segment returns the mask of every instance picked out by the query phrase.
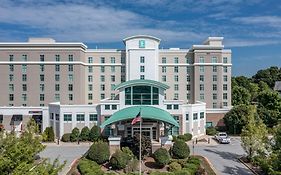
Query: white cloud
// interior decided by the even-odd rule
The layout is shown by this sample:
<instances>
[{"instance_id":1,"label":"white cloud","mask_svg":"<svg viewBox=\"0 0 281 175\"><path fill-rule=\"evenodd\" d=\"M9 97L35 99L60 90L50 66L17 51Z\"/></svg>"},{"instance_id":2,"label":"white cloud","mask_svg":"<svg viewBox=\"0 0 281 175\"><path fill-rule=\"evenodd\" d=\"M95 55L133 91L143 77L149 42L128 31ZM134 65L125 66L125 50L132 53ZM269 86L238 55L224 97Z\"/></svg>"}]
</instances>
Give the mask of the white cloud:
<instances>
[{"instance_id":1,"label":"white cloud","mask_svg":"<svg viewBox=\"0 0 281 175\"><path fill-rule=\"evenodd\" d=\"M272 45L276 44L280 44L281 42L281 41L276 40L272 40L266 39L268 40L262 39L239 39L233 38L231 39L226 39L224 43L226 45L224 46L231 47L242 47L257 46Z\"/></svg>"},{"instance_id":2,"label":"white cloud","mask_svg":"<svg viewBox=\"0 0 281 175\"><path fill-rule=\"evenodd\" d=\"M239 17L233 18L233 21L245 24L254 25L268 25L272 27L275 27L280 28L281 26L281 17L279 16L250 16L248 17Z\"/></svg>"}]
</instances>

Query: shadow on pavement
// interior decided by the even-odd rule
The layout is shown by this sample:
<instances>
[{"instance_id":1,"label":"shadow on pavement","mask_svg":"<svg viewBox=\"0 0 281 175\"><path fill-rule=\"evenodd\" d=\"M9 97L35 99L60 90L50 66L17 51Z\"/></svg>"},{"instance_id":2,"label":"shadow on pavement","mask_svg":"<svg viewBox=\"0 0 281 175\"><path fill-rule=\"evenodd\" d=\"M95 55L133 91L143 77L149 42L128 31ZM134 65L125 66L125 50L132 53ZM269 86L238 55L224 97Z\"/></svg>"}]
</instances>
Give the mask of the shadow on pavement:
<instances>
[{"instance_id":1,"label":"shadow on pavement","mask_svg":"<svg viewBox=\"0 0 281 175\"><path fill-rule=\"evenodd\" d=\"M233 167L225 166L225 168L222 173L226 174L237 175L251 175L254 173L249 172L249 170L245 168L237 167L238 166Z\"/></svg>"},{"instance_id":2,"label":"shadow on pavement","mask_svg":"<svg viewBox=\"0 0 281 175\"><path fill-rule=\"evenodd\" d=\"M237 162L239 162L237 158L240 156L241 156L241 155L229 152L215 150L207 149L203 149L207 152L209 152L217 154L224 159L231 160Z\"/></svg>"}]
</instances>

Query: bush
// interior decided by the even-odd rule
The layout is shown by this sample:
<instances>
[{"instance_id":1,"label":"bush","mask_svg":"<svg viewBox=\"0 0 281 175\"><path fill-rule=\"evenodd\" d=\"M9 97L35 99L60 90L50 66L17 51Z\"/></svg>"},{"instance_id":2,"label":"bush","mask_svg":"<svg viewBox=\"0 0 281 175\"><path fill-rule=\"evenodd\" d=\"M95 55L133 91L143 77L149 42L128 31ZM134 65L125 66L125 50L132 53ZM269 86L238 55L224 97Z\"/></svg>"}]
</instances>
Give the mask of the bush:
<instances>
[{"instance_id":1,"label":"bush","mask_svg":"<svg viewBox=\"0 0 281 175\"><path fill-rule=\"evenodd\" d=\"M53 142L55 140L55 136L54 131L52 127L46 127L45 131L43 133L43 141L48 142Z\"/></svg>"},{"instance_id":2,"label":"bush","mask_svg":"<svg viewBox=\"0 0 281 175\"><path fill-rule=\"evenodd\" d=\"M76 127L72 130L70 137L70 141L73 142L77 141L79 137L80 133L79 129Z\"/></svg>"},{"instance_id":3,"label":"bush","mask_svg":"<svg viewBox=\"0 0 281 175\"><path fill-rule=\"evenodd\" d=\"M128 162L126 167L125 168L125 172L128 173L137 171L139 167L139 161L136 159L131 159L133 160L129 160L129 162Z\"/></svg>"},{"instance_id":4,"label":"bush","mask_svg":"<svg viewBox=\"0 0 281 175\"><path fill-rule=\"evenodd\" d=\"M174 173L170 172L161 172L157 171L153 171L148 175L174 175Z\"/></svg>"},{"instance_id":5,"label":"bush","mask_svg":"<svg viewBox=\"0 0 281 175\"><path fill-rule=\"evenodd\" d=\"M186 142L192 139L192 134L188 133L187 133L183 135L180 135L176 138L182 140L185 142Z\"/></svg>"},{"instance_id":6,"label":"bush","mask_svg":"<svg viewBox=\"0 0 281 175\"><path fill-rule=\"evenodd\" d=\"M141 144L142 151L141 156L143 159L143 156L148 155L151 153L152 147L151 141L150 137L149 137L142 135L141 140L142 141ZM133 152L135 156L139 157L139 147L140 143L139 134L135 134L133 138L132 147L129 148L133 151Z\"/></svg>"},{"instance_id":7,"label":"bush","mask_svg":"<svg viewBox=\"0 0 281 175\"><path fill-rule=\"evenodd\" d=\"M192 163L188 163L184 165L184 169L189 171L191 174L195 174L200 165L197 165Z\"/></svg>"},{"instance_id":8,"label":"bush","mask_svg":"<svg viewBox=\"0 0 281 175\"><path fill-rule=\"evenodd\" d=\"M172 156L177 159L183 159L188 157L190 153L190 151L188 145L184 142L179 140L175 142L174 143L171 150Z\"/></svg>"},{"instance_id":9,"label":"bush","mask_svg":"<svg viewBox=\"0 0 281 175\"><path fill-rule=\"evenodd\" d=\"M85 141L89 140L89 133L90 131L88 127L86 126L82 128L80 136L81 141Z\"/></svg>"},{"instance_id":10,"label":"bush","mask_svg":"<svg viewBox=\"0 0 281 175\"><path fill-rule=\"evenodd\" d=\"M174 172L174 175L190 175L193 173L190 173L187 169L184 169Z\"/></svg>"},{"instance_id":11,"label":"bush","mask_svg":"<svg viewBox=\"0 0 281 175\"><path fill-rule=\"evenodd\" d=\"M123 147L122 150L122 152L126 154L128 158L128 160L131 160L135 158L135 157L132 151L127 147Z\"/></svg>"},{"instance_id":12,"label":"bush","mask_svg":"<svg viewBox=\"0 0 281 175\"><path fill-rule=\"evenodd\" d=\"M102 164L109 160L110 153L108 144L105 142L96 142L92 144L88 152L87 158L96 162L99 164Z\"/></svg>"},{"instance_id":13,"label":"bush","mask_svg":"<svg viewBox=\"0 0 281 175\"><path fill-rule=\"evenodd\" d=\"M101 138L101 134L100 129L98 126L93 126L90 131L89 134L89 141L96 142L97 141Z\"/></svg>"},{"instance_id":14,"label":"bush","mask_svg":"<svg viewBox=\"0 0 281 175\"><path fill-rule=\"evenodd\" d=\"M217 130L213 127L210 127L206 128L206 134L208 135L212 135L212 136L216 134L217 132Z\"/></svg>"},{"instance_id":15,"label":"bush","mask_svg":"<svg viewBox=\"0 0 281 175\"><path fill-rule=\"evenodd\" d=\"M124 169L126 166L128 159L127 154L123 152L120 150L115 150L117 151L113 154L112 155L110 159L110 163L113 169L118 169L116 170Z\"/></svg>"},{"instance_id":16,"label":"bush","mask_svg":"<svg viewBox=\"0 0 281 175\"><path fill-rule=\"evenodd\" d=\"M199 166L200 165L200 161L199 158L194 157L190 157L187 162L190 163L194 164Z\"/></svg>"},{"instance_id":17,"label":"bush","mask_svg":"<svg viewBox=\"0 0 281 175\"><path fill-rule=\"evenodd\" d=\"M160 148L158 149L154 152L153 157L157 165L161 166L162 167L166 165L170 162L170 156L168 152L165 148Z\"/></svg>"},{"instance_id":18,"label":"bush","mask_svg":"<svg viewBox=\"0 0 281 175\"><path fill-rule=\"evenodd\" d=\"M81 175L102 175L104 174L102 170L101 170L99 165L95 162L84 158L80 160L77 167L79 172L80 172Z\"/></svg>"},{"instance_id":19,"label":"bush","mask_svg":"<svg viewBox=\"0 0 281 175\"><path fill-rule=\"evenodd\" d=\"M61 141L66 142L70 142L70 137L71 133L66 133L62 136Z\"/></svg>"},{"instance_id":20,"label":"bush","mask_svg":"<svg viewBox=\"0 0 281 175\"><path fill-rule=\"evenodd\" d=\"M173 172L181 170L182 168L180 164L176 162L173 162L169 164L169 171Z\"/></svg>"}]
</instances>

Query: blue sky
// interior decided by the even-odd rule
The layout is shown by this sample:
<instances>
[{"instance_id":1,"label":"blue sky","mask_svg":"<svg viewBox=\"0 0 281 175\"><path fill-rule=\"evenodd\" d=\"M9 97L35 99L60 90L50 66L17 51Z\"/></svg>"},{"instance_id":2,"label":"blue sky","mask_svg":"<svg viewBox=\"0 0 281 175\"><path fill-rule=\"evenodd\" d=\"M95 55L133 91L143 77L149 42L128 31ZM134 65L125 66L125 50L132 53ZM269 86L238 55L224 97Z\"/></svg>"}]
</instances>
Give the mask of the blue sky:
<instances>
[{"instance_id":1,"label":"blue sky","mask_svg":"<svg viewBox=\"0 0 281 175\"><path fill-rule=\"evenodd\" d=\"M138 0L67 0L58 1L36 0L0 0L0 42L11 41L25 41L30 37L51 37L59 41L77 41L86 43L90 48L124 48L122 39L128 36L138 34L146 34L155 36L161 38L161 47L167 48L171 47L188 48L193 44L200 44L209 36L223 36L225 48L230 48L233 52L233 75L239 75L252 76L257 70L271 66L281 66L281 1L277 0Z\"/></svg>"}]
</instances>

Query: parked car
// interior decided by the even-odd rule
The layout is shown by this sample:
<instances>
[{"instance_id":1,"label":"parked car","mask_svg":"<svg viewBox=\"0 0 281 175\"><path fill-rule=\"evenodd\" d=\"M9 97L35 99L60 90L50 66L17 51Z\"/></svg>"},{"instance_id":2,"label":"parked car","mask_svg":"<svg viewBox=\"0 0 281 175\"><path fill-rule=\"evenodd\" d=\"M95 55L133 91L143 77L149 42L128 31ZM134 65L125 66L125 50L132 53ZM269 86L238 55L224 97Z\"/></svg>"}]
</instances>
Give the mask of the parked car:
<instances>
[{"instance_id":1,"label":"parked car","mask_svg":"<svg viewBox=\"0 0 281 175\"><path fill-rule=\"evenodd\" d=\"M220 132L215 135L215 139L220 143L225 143L229 144L230 143L230 139L227 134L226 132Z\"/></svg>"}]
</instances>

